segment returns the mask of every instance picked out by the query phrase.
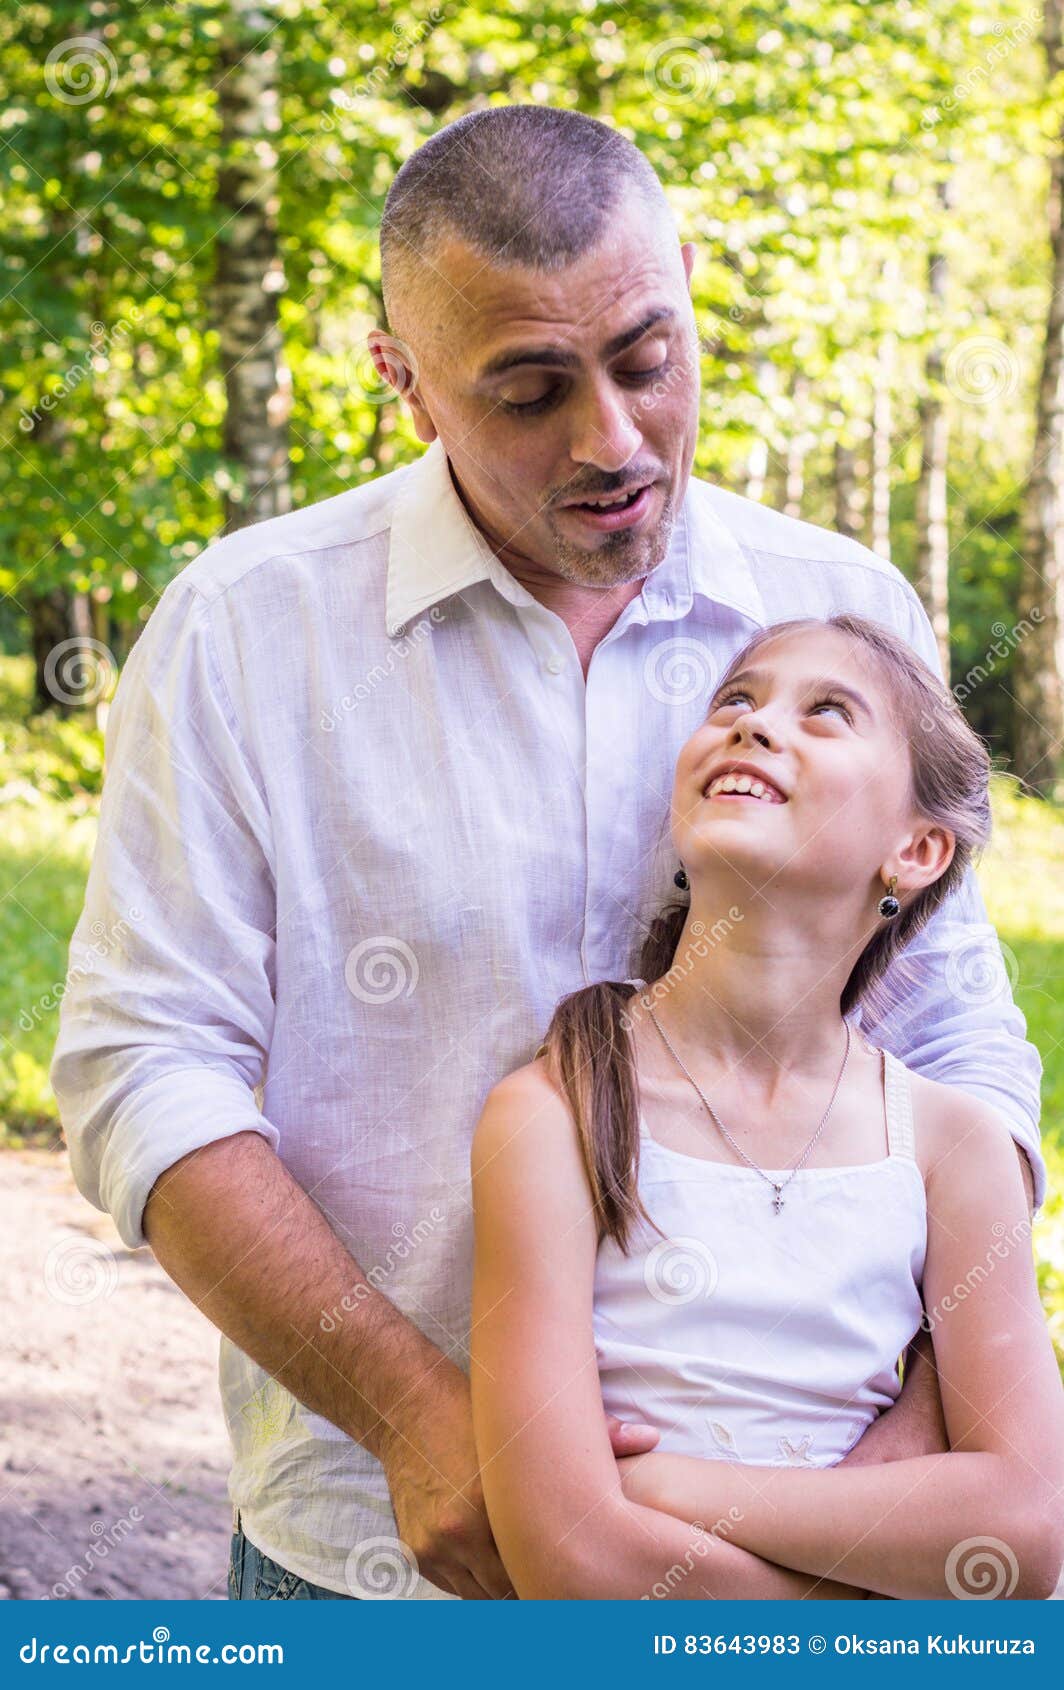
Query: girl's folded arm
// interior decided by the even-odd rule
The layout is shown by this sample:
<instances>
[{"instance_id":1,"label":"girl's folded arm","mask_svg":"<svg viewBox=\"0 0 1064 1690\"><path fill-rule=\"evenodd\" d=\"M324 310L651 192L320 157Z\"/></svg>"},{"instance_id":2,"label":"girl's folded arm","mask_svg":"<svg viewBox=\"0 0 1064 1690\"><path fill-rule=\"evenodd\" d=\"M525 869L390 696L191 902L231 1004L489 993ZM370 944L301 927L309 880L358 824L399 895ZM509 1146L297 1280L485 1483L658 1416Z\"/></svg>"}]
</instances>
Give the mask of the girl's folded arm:
<instances>
[{"instance_id":1,"label":"girl's folded arm","mask_svg":"<svg viewBox=\"0 0 1064 1690\"><path fill-rule=\"evenodd\" d=\"M474 1428L484 1496L497 1546L519 1599L760 1597L861 1597L865 1592L775 1566L712 1533L713 1518L701 1530L624 1496L604 1414L592 1322L597 1235L590 1193L569 1109L537 1063L503 1079L488 1095L473 1139L472 1160L475 1248L470 1371Z\"/></svg>"},{"instance_id":2,"label":"girl's folded arm","mask_svg":"<svg viewBox=\"0 0 1064 1690\"><path fill-rule=\"evenodd\" d=\"M934 1125L935 1158L927 1179L928 1242L923 1287L951 1450L870 1466L770 1470L652 1453L620 1461L625 1494L686 1518L730 1510L738 1516L730 1540L794 1568L852 1582L896 1598L943 1598L979 1592L992 1567L1003 1597L1044 1599L1053 1593L1064 1554L1064 1393L1038 1293L1031 1248L1028 1204L1011 1139L999 1118L980 1102L956 1090L937 1102Z\"/></svg>"}]
</instances>

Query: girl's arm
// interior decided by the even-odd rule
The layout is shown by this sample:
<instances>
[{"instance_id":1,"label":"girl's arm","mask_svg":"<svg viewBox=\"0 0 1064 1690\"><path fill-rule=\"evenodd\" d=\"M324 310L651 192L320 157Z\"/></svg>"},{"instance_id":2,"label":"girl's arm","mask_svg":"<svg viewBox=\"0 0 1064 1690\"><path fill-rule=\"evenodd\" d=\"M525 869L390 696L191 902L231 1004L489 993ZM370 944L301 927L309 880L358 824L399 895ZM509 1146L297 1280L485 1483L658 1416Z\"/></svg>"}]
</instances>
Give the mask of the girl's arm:
<instances>
[{"instance_id":1,"label":"girl's arm","mask_svg":"<svg viewBox=\"0 0 1064 1690\"><path fill-rule=\"evenodd\" d=\"M519 1599L743 1598L863 1598L864 1591L775 1566L713 1532L715 1517L698 1530L665 1512L625 1498L606 1426L593 1337L593 1283L597 1244L590 1194L570 1112L538 1061L510 1075L490 1091L476 1129L472 1151L475 1246L470 1373L474 1431L484 1496L497 1547Z\"/></svg>"},{"instance_id":2,"label":"girl's arm","mask_svg":"<svg viewBox=\"0 0 1064 1690\"><path fill-rule=\"evenodd\" d=\"M928 1247L923 1286L951 1450L862 1468L768 1469L657 1453L626 1458L620 1463L625 1494L683 1518L736 1516L731 1541L799 1570L844 1579L895 1598L937 1598L984 1593L990 1568L1004 1597L1045 1599L1053 1593L1064 1555L1064 1393L1039 1298L1032 1259L1028 1206L1013 1146L999 1119L977 1100L945 1089L936 1111L935 1141L943 1146L927 1177Z\"/></svg>"}]
</instances>

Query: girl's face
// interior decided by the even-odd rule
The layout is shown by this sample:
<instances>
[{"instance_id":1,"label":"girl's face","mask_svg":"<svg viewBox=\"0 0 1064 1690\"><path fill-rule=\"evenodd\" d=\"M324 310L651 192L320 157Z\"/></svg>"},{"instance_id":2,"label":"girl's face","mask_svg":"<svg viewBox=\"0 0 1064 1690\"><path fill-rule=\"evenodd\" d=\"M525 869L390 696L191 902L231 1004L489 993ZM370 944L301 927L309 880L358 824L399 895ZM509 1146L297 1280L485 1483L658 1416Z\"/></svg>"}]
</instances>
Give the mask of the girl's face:
<instances>
[{"instance_id":1,"label":"girl's face","mask_svg":"<svg viewBox=\"0 0 1064 1690\"><path fill-rule=\"evenodd\" d=\"M911 804L909 750L890 719L884 681L873 654L838 629L807 629L770 639L712 695L705 719L679 753L673 793L672 838L696 893L700 875L709 874L715 887L726 868L749 892L763 892L779 907L786 894L811 889L837 897L852 886L862 907L867 896L883 894L878 874L889 854L920 828ZM746 770L727 773L737 763Z\"/></svg>"}]
</instances>

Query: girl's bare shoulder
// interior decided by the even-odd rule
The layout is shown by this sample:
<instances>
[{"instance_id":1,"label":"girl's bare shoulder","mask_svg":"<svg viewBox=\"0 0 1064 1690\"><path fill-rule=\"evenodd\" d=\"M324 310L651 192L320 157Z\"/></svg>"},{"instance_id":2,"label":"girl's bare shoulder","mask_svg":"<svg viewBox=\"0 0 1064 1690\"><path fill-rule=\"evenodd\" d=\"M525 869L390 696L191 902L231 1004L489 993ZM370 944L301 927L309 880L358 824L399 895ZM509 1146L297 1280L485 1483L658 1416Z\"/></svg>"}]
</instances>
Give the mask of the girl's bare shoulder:
<instances>
[{"instance_id":1,"label":"girl's bare shoulder","mask_svg":"<svg viewBox=\"0 0 1064 1690\"><path fill-rule=\"evenodd\" d=\"M575 1131L572 1113L564 1094L552 1077L545 1056L538 1057L507 1074L491 1088L486 1097L474 1133L475 1154L493 1153L510 1146L518 1135L526 1145L535 1144L539 1155L543 1150L575 1144Z\"/></svg>"},{"instance_id":2,"label":"girl's bare shoulder","mask_svg":"<svg viewBox=\"0 0 1064 1690\"><path fill-rule=\"evenodd\" d=\"M1006 1120L988 1103L958 1086L931 1079L907 1068L913 1108L915 1154L926 1183L945 1172L955 1174L980 1168L988 1170L1000 1164L1003 1150L1012 1154L1013 1135Z\"/></svg>"}]
</instances>

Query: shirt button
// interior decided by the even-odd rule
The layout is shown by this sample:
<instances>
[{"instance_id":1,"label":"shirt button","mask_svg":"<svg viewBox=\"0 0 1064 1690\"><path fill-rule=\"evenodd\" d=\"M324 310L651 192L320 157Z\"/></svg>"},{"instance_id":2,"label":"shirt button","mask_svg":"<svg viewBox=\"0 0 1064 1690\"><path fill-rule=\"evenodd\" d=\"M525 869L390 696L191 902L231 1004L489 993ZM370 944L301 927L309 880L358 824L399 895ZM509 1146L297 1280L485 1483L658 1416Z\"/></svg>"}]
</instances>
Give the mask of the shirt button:
<instances>
[{"instance_id":1,"label":"shirt button","mask_svg":"<svg viewBox=\"0 0 1064 1690\"><path fill-rule=\"evenodd\" d=\"M544 666L550 673L555 674L559 673L562 668L562 662L558 657L554 656L547 659Z\"/></svg>"}]
</instances>

